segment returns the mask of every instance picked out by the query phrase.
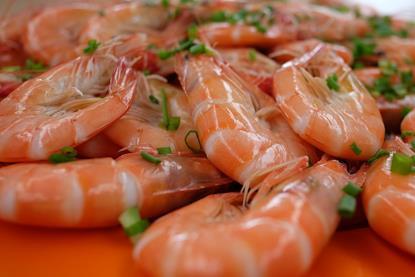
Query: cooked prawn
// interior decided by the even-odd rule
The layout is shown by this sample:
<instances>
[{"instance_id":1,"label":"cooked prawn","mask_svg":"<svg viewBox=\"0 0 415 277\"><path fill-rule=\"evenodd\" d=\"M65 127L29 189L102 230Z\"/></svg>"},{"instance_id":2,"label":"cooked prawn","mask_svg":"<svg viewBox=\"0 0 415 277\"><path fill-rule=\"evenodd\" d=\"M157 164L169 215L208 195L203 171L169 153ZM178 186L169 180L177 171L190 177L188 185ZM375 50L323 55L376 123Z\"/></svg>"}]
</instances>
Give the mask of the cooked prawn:
<instances>
[{"instance_id":1,"label":"cooked prawn","mask_svg":"<svg viewBox=\"0 0 415 277\"><path fill-rule=\"evenodd\" d=\"M392 36L392 37L377 39L376 42L376 52L381 53L383 57L396 63L400 66L406 66L415 62L415 39L411 38L403 38Z\"/></svg>"},{"instance_id":2,"label":"cooked prawn","mask_svg":"<svg viewBox=\"0 0 415 277\"><path fill-rule=\"evenodd\" d=\"M325 43L317 39L308 39L306 40L293 42L280 45L277 45L273 50L269 56L275 60L280 63L284 63L293 59L301 56L312 50L320 44L325 44L334 52L343 59L346 64L351 64L353 57L351 51L347 48L341 45L335 44Z\"/></svg>"},{"instance_id":3,"label":"cooked prawn","mask_svg":"<svg viewBox=\"0 0 415 277\"><path fill-rule=\"evenodd\" d=\"M392 157L394 153L402 153L411 156L415 154L399 137L395 137L386 141L384 147L392 152L387 156L379 159L373 163L368 172L362 197L366 214L369 224L374 231L389 242L403 250L415 255L415 231L414 227L415 221L415 203L414 199L415 193L414 187L415 179L413 174L405 175L401 175L391 172Z\"/></svg>"},{"instance_id":4,"label":"cooked prawn","mask_svg":"<svg viewBox=\"0 0 415 277\"><path fill-rule=\"evenodd\" d=\"M98 13L100 7L90 4L73 4L71 5L46 8L29 21L26 32L23 37L23 43L25 51L38 60L44 63L52 66L63 63L75 58L79 55L76 50L78 45L78 41L81 30L89 18Z\"/></svg>"},{"instance_id":5,"label":"cooked prawn","mask_svg":"<svg viewBox=\"0 0 415 277\"><path fill-rule=\"evenodd\" d=\"M254 90L259 90L254 86L246 83L226 64L222 62L219 58L205 55L187 56L179 58L177 65L177 71L180 81L189 101L195 126L198 131L203 148L209 160L227 175L242 184L247 188L255 185L277 168L297 158L309 155L304 152L300 157L283 141L272 133L270 129L262 124L257 116L253 100Z\"/></svg>"},{"instance_id":6,"label":"cooked prawn","mask_svg":"<svg viewBox=\"0 0 415 277\"><path fill-rule=\"evenodd\" d=\"M357 37L362 37L370 31L370 27L368 23L365 19L356 17L356 16L352 11L344 13L326 7L298 2L294 2L290 3L275 3L276 9L279 9L281 13L285 14L297 27L297 39L317 38L326 41L341 41Z\"/></svg>"},{"instance_id":7,"label":"cooked prawn","mask_svg":"<svg viewBox=\"0 0 415 277\"><path fill-rule=\"evenodd\" d=\"M164 157L158 166L143 159L136 152L122 156L116 160L109 158L82 160L55 165L43 163L16 164L0 168L0 218L7 221L38 226L82 228L101 227L117 225L119 215L127 208L137 206L143 218L155 217L190 202L199 195L229 182L225 177L204 158L169 156Z\"/></svg>"},{"instance_id":8,"label":"cooked prawn","mask_svg":"<svg viewBox=\"0 0 415 277\"><path fill-rule=\"evenodd\" d=\"M259 193L248 208L242 207L242 195L234 193L212 195L163 217L155 222L141 237L134 250L134 258L140 274L155 276L298 276L306 272L334 232L339 221L336 207L342 195L342 189L351 178L343 165L333 160L320 163L281 183L265 195Z\"/></svg>"},{"instance_id":9,"label":"cooked prawn","mask_svg":"<svg viewBox=\"0 0 415 277\"><path fill-rule=\"evenodd\" d=\"M150 5L138 2L132 2L113 5L107 8L102 10L100 14L90 19L83 30L80 39L80 44L86 44L89 40L93 39L104 42L118 35L127 35L141 32L156 35L166 27L169 21L170 9L163 7L160 5ZM176 33L175 35L180 35Z\"/></svg>"},{"instance_id":10,"label":"cooked prawn","mask_svg":"<svg viewBox=\"0 0 415 277\"><path fill-rule=\"evenodd\" d=\"M229 62L233 69L243 78L251 81L262 90L268 94L272 94L272 82L273 74L280 66L272 60L268 58L264 55L254 49L246 48L232 48L230 49L219 49L218 51L223 58L228 62Z\"/></svg>"},{"instance_id":11,"label":"cooked prawn","mask_svg":"<svg viewBox=\"0 0 415 277\"><path fill-rule=\"evenodd\" d=\"M415 95L411 94L407 94L402 98L398 98L391 100L386 99L383 95L375 95L376 99L377 105L382 116L385 127L387 131L394 132L399 132L401 122L404 117L404 111L407 109L415 109ZM356 76L368 89L372 89L375 83L382 75L380 68L376 67L365 67L367 68L355 69L354 72ZM391 80L390 80L393 85L399 83L399 76L392 76Z\"/></svg>"},{"instance_id":12,"label":"cooked prawn","mask_svg":"<svg viewBox=\"0 0 415 277\"><path fill-rule=\"evenodd\" d=\"M82 57L54 68L36 78L26 82L13 92L0 103L0 161L5 162L27 161L47 159L49 155L65 146L76 146L86 141L123 115L132 104L135 94L137 78L132 69L127 66L125 61L121 60L117 63L112 59L101 55L91 57Z\"/></svg>"},{"instance_id":13,"label":"cooked prawn","mask_svg":"<svg viewBox=\"0 0 415 277\"><path fill-rule=\"evenodd\" d=\"M193 135L187 138L188 132L194 130L189 106L186 96L183 91L153 76L145 77L140 75L138 83L136 97L133 104L127 113L104 131L105 135L116 144L132 152L144 147L156 148L163 147L170 147L173 152L188 153L192 153L188 146L191 142L192 148L197 149L201 147L194 141L195 137ZM163 119L163 97L165 97L168 115L172 117L175 116L180 118L180 123L177 130L166 130L166 128L160 127ZM157 103L152 102L152 98Z\"/></svg>"},{"instance_id":14,"label":"cooked prawn","mask_svg":"<svg viewBox=\"0 0 415 277\"><path fill-rule=\"evenodd\" d=\"M407 132L415 132L415 110L412 110L410 113L405 116L401 123L401 129L402 133ZM412 137L413 139L413 136L409 136Z\"/></svg>"},{"instance_id":15,"label":"cooked prawn","mask_svg":"<svg viewBox=\"0 0 415 277\"><path fill-rule=\"evenodd\" d=\"M85 158L99 158L110 157L115 158L123 154L121 147L113 142L105 135L102 132L87 141L77 146L76 149L78 156Z\"/></svg>"},{"instance_id":16,"label":"cooked prawn","mask_svg":"<svg viewBox=\"0 0 415 277\"><path fill-rule=\"evenodd\" d=\"M364 87L356 78L349 67L337 56L325 46L320 46L298 60L276 72L274 79L274 94L283 114L294 131L310 144L331 155L338 157L357 160L365 160L374 154L382 145L385 130L380 113L375 101ZM336 75L337 91L328 87L326 78Z\"/></svg>"}]
</instances>

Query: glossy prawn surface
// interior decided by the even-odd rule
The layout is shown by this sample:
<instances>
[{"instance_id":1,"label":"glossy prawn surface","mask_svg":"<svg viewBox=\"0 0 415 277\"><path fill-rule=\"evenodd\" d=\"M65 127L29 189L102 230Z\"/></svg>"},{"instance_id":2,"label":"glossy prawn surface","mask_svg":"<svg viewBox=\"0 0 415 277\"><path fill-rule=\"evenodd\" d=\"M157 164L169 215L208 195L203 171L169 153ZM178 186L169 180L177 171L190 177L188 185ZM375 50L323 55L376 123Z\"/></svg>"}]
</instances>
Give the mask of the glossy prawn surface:
<instances>
[{"instance_id":1,"label":"glossy prawn surface","mask_svg":"<svg viewBox=\"0 0 415 277\"><path fill-rule=\"evenodd\" d=\"M253 186L275 169L302 156L306 156L307 152L300 156L296 155L286 144L272 133L269 127L263 125L257 116L253 98L256 87L243 81L229 66L217 57L201 55L199 56L185 56L178 59L177 66L177 72L183 88L186 93L192 112L194 124L198 131L203 148L209 160L226 174L246 187Z\"/></svg>"},{"instance_id":2,"label":"glossy prawn surface","mask_svg":"<svg viewBox=\"0 0 415 277\"><path fill-rule=\"evenodd\" d=\"M194 200L200 194L216 188L231 181L225 177L204 158L171 156L163 157L160 164L156 165L141 158L138 153L130 153L122 156L116 160L109 158L82 160L57 165L42 163L21 163L0 168L0 218L7 221L38 226L57 227L86 228L112 226L117 224L119 215L127 208L136 206L140 209L140 213L144 218L155 217Z\"/></svg>"},{"instance_id":3,"label":"glossy prawn surface","mask_svg":"<svg viewBox=\"0 0 415 277\"><path fill-rule=\"evenodd\" d=\"M414 227L415 221L415 191L414 187L415 179L413 174L403 175L391 172L391 166L393 153L402 153L411 156L415 153L397 136L386 141L384 147L391 152L391 154L376 161L370 168L364 185L363 198L364 206L369 224L373 230L383 238L401 249L415 255L415 231Z\"/></svg>"},{"instance_id":4,"label":"glossy prawn surface","mask_svg":"<svg viewBox=\"0 0 415 277\"><path fill-rule=\"evenodd\" d=\"M81 31L88 19L99 13L99 6L91 4L78 4L56 7L49 7L40 12L27 24L26 31L23 37L23 43L25 51L38 60L44 63L52 66L66 62L76 58L79 54L77 51L78 42Z\"/></svg>"},{"instance_id":5,"label":"glossy prawn surface","mask_svg":"<svg viewBox=\"0 0 415 277\"><path fill-rule=\"evenodd\" d=\"M125 3L112 5L106 8L101 10L99 14L89 20L82 31L80 38L80 43L85 44L92 39L103 42L119 35L127 35L139 32L154 34L154 32L159 31L166 27L169 20L169 9L165 8L160 5L153 5L137 2L133 2L129 3Z\"/></svg>"},{"instance_id":6,"label":"glossy prawn surface","mask_svg":"<svg viewBox=\"0 0 415 277\"><path fill-rule=\"evenodd\" d=\"M169 84L164 80L154 76L145 77L140 75L138 84L136 97L133 104L127 113L104 131L105 136L124 149L132 151L143 148L150 148L169 147L173 152L188 153L192 153L186 143L190 143L192 148L197 149L202 147L194 140L195 136L186 137L189 131L195 130L192 121L190 109L186 96L183 91ZM161 125L163 121L163 93L166 98L167 111L170 117L180 117L180 124L177 130L168 130ZM158 103L151 102L150 97L154 97Z\"/></svg>"},{"instance_id":7,"label":"glossy prawn surface","mask_svg":"<svg viewBox=\"0 0 415 277\"><path fill-rule=\"evenodd\" d=\"M376 41L376 50L382 54L386 58L396 63L401 66L408 66L408 64L413 64L415 61L415 38L402 38L395 36L390 37L378 39Z\"/></svg>"},{"instance_id":8,"label":"glossy prawn surface","mask_svg":"<svg viewBox=\"0 0 415 277\"><path fill-rule=\"evenodd\" d=\"M316 38L328 41L340 41L363 36L370 31L370 27L365 19L356 17L356 15L351 11L344 13L322 6L303 3L294 1L294 2L284 4L282 3L274 3L275 7L280 10L280 12L290 17L297 27L297 38L301 39L312 38Z\"/></svg>"},{"instance_id":9,"label":"glossy prawn surface","mask_svg":"<svg viewBox=\"0 0 415 277\"><path fill-rule=\"evenodd\" d=\"M218 50L223 59L227 61L232 67L242 78L246 78L261 89L263 91L269 94L272 94L272 82L273 74L280 66L272 60L267 57L254 49L248 48L225 48Z\"/></svg>"},{"instance_id":10,"label":"glossy prawn surface","mask_svg":"<svg viewBox=\"0 0 415 277\"><path fill-rule=\"evenodd\" d=\"M76 149L78 156L84 158L101 158L108 157L115 158L119 156L124 152L119 145L116 144L112 141L104 134L102 132L83 143L77 146Z\"/></svg>"},{"instance_id":11,"label":"glossy prawn surface","mask_svg":"<svg viewBox=\"0 0 415 277\"><path fill-rule=\"evenodd\" d=\"M376 152L382 145L385 131L382 119L375 101L366 89L356 78L349 67L337 56L325 46L318 46L310 53L305 55L277 72L274 77L274 94L283 114L294 131L306 141L327 153L337 157L356 160L366 160ZM329 88L326 82L326 78L334 74L338 77L339 92Z\"/></svg>"},{"instance_id":12,"label":"glossy prawn surface","mask_svg":"<svg viewBox=\"0 0 415 277\"><path fill-rule=\"evenodd\" d=\"M298 276L305 273L334 232L339 221L336 206L342 195L342 187L351 179L345 167L336 161L326 161L317 164L285 181L265 194L258 194L249 207L241 207L242 195L232 193L212 195L159 219L144 233L134 250L134 258L140 274L156 276Z\"/></svg>"},{"instance_id":13,"label":"glossy prawn surface","mask_svg":"<svg viewBox=\"0 0 415 277\"><path fill-rule=\"evenodd\" d=\"M54 152L65 146L76 146L89 139L123 115L128 109L132 103L135 95L137 78L135 73L127 65L123 59L116 63L113 59L103 56L95 56L93 57L82 57L52 69L38 77L26 82L0 102L0 161L7 162L42 160L46 159Z\"/></svg>"},{"instance_id":14,"label":"glossy prawn surface","mask_svg":"<svg viewBox=\"0 0 415 277\"><path fill-rule=\"evenodd\" d=\"M320 44L325 44L334 52L343 59L346 64L351 64L353 57L351 51L347 48L339 44L335 44L325 43L317 39L305 39L307 40L293 42L280 45L276 46L273 50L269 55L273 59L280 63L284 63L299 57L314 49L314 48Z\"/></svg>"},{"instance_id":15,"label":"glossy prawn surface","mask_svg":"<svg viewBox=\"0 0 415 277\"><path fill-rule=\"evenodd\" d=\"M383 119L385 126L386 130L390 132L399 133L400 129L401 122L404 117L404 113L406 109L415 109L415 95L411 94L408 94L403 97L391 100L386 99L383 95L376 96L376 102ZM357 78L369 89L373 88L377 80L379 80L382 76L382 70L378 67L366 67L359 69L355 69L354 72ZM399 73L390 78L390 82L394 85L400 83ZM414 68L407 65L400 68L405 71L411 70L414 77Z\"/></svg>"},{"instance_id":16,"label":"glossy prawn surface","mask_svg":"<svg viewBox=\"0 0 415 277\"><path fill-rule=\"evenodd\" d=\"M415 132L415 113L413 109L410 113L405 116L401 123L401 131L402 133L407 132ZM410 136L407 138L411 137L413 136Z\"/></svg>"}]
</instances>

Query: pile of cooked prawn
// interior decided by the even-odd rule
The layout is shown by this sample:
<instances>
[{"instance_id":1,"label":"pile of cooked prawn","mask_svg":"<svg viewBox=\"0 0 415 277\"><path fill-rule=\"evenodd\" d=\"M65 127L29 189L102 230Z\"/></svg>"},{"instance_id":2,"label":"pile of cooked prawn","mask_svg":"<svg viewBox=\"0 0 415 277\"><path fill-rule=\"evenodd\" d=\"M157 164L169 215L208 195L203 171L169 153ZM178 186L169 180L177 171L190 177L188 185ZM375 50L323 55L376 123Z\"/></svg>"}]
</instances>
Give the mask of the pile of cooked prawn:
<instances>
[{"instance_id":1,"label":"pile of cooked prawn","mask_svg":"<svg viewBox=\"0 0 415 277\"><path fill-rule=\"evenodd\" d=\"M336 230L342 218L351 218L370 227L384 239L398 248L415 255L415 105L415 23L393 17L379 15L371 8L356 6L340 0L296 1L240 1L222 0L200 1L142 1L103 4L76 3L40 8L1 18L0 26L0 220L34 226L69 228L102 228L120 224L135 243L133 254L138 273L153 276L295 276L305 274ZM366 218L354 218L361 200Z\"/></svg>"}]
</instances>

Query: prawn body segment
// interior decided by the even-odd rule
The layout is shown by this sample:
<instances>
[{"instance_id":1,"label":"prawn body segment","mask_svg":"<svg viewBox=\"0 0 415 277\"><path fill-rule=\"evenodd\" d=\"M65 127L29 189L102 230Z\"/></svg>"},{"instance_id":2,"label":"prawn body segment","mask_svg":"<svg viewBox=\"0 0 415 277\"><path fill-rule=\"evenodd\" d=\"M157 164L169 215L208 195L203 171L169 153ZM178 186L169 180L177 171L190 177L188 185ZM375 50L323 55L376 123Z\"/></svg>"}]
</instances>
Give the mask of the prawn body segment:
<instances>
[{"instance_id":1,"label":"prawn body segment","mask_svg":"<svg viewBox=\"0 0 415 277\"><path fill-rule=\"evenodd\" d=\"M143 219L159 216L173 209L188 203L202 194L215 189L230 181L225 177L204 158L186 157L179 157L173 156L164 158L160 164L156 165L144 160L136 153L130 153L122 156L116 160L109 158L82 160L57 165L47 164L19 164L7 166L0 168L0 218L7 221L30 225L53 227L82 228L103 227L118 225L118 216L127 208L137 206Z\"/></svg>"},{"instance_id":2,"label":"prawn body segment","mask_svg":"<svg viewBox=\"0 0 415 277\"><path fill-rule=\"evenodd\" d=\"M255 113L255 108L252 100L254 93L249 91L257 89L256 87L243 82L237 74L226 64L214 57L202 56L180 58L177 69L181 83L187 95L190 106L192 110L193 121L199 133L203 148L210 161L227 175L242 184L253 181L253 178L266 177L264 171L276 166L297 158L288 147L273 134L270 129L261 124Z\"/></svg>"},{"instance_id":3,"label":"prawn body segment","mask_svg":"<svg viewBox=\"0 0 415 277\"><path fill-rule=\"evenodd\" d=\"M44 160L64 146L76 146L87 140L96 134L123 115L131 105L135 94L137 78L132 69L128 67L125 61L114 62L111 58L99 56L82 57L57 67L32 80L26 82L13 92L0 103L0 138L0 161L8 162Z\"/></svg>"},{"instance_id":4,"label":"prawn body segment","mask_svg":"<svg viewBox=\"0 0 415 277\"><path fill-rule=\"evenodd\" d=\"M377 107L376 102L365 88L356 78L349 67L337 56L324 46L318 46L311 52L290 63L274 74L274 95L286 119L295 132L308 142L323 151L336 157L359 160L366 160L371 156L381 147L385 131L381 115ZM334 78L337 91L328 87L326 78Z\"/></svg>"},{"instance_id":5,"label":"prawn body segment","mask_svg":"<svg viewBox=\"0 0 415 277\"><path fill-rule=\"evenodd\" d=\"M414 186L415 182L415 178L413 174L403 175L391 172L391 167L393 155L396 152L408 155L414 155L409 146L404 143L400 138L394 137L385 143L386 148L391 151L390 155L377 160L369 169L365 183L362 198L366 214L370 227L383 238L399 248L415 255L415 191Z\"/></svg>"},{"instance_id":6,"label":"prawn body segment","mask_svg":"<svg viewBox=\"0 0 415 277\"><path fill-rule=\"evenodd\" d=\"M298 276L305 273L334 232L339 220L336 209L337 204L342 195L342 188L350 177L343 166L334 160L319 164L285 181L266 195L259 195L248 208L242 207L242 195L234 193L212 195L163 217L157 221L145 232L136 246L134 253L136 265L140 273L156 276ZM160 263L160 259L167 262Z\"/></svg>"}]
</instances>

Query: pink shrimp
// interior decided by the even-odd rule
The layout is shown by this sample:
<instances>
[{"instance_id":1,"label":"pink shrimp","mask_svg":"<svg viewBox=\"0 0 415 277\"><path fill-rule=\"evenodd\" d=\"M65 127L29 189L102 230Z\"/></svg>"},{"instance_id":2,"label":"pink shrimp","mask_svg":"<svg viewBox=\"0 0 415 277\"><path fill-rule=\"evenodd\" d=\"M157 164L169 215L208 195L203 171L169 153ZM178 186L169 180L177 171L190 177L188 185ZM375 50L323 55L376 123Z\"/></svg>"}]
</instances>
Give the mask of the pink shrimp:
<instances>
[{"instance_id":1,"label":"pink shrimp","mask_svg":"<svg viewBox=\"0 0 415 277\"><path fill-rule=\"evenodd\" d=\"M133 102L137 80L136 75L122 59L117 63L110 58L102 56L94 56L92 57L82 57L54 68L34 79L29 80L15 90L0 103L0 161L5 162L27 161L47 159L49 155L65 146L76 146L89 139L123 115Z\"/></svg>"},{"instance_id":2,"label":"pink shrimp","mask_svg":"<svg viewBox=\"0 0 415 277\"><path fill-rule=\"evenodd\" d=\"M399 132L401 122L404 117L404 113L406 109L415 109L415 95L411 94L407 94L402 98L391 99L387 99L382 95L375 95L376 97L377 105L382 116L386 129L393 132ZM383 76L381 69L377 67L368 67L360 69L355 69L354 72L356 76L368 89L373 89L377 79L378 80ZM400 83L400 78L398 72L393 76L391 76L390 80L391 84L395 85ZM412 75L415 76L413 67L412 69L411 67ZM372 95L379 92L374 91ZM406 65L405 68L409 68Z\"/></svg>"},{"instance_id":3,"label":"pink shrimp","mask_svg":"<svg viewBox=\"0 0 415 277\"><path fill-rule=\"evenodd\" d=\"M414 186L415 179L413 174L402 175L391 171L393 156L397 153L408 155L408 159L415 154L400 138L395 137L386 141L384 147L391 152L390 154L375 161L369 169L366 180L362 197L366 214L369 224L373 230L383 238L394 245L412 254L415 254L415 231L414 227L415 219L415 204L414 197L415 193Z\"/></svg>"},{"instance_id":4,"label":"pink shrimp","mask_svg":"<svg viewBox=\"0 0 415 277\"><path fill-rule=\"evenodd\" d=\"M212 195L163 217L155 222L142 236L135 247L134 257L139 274L154 276L299 276L306 272L334 232L339 221L336 207L342 195L342 189L351 177L340 163L334 160L321 162L281 183L266 194L257 194L248 208L242 206L242 195L234 193Z\"/></svg>"},{"instance_id":5,"label":"pink shrimp","mask_svg":"<svg viewBox=\"0 0 415 277\"><path fill-rule=\"evenodd\" d=\"M80 33L82 28L89 18L98 13L100 7L90 4L74 4L70 5L46 8L38 14L28 23L26 32L23 37L23 43L25 51L38 60L46 64L53 66L70 60L76 58L79 54L76 50Z\"/></svg>"},{"instance_id":6,"label":"pink shrimp","mask_svg":"<svg viewBox=\"0 0 415 277\"><path fill-rule=\"evenodd\" d=\"M144 147L156 148L163 147L170 147L173 152L188 153L192 153L188 146L194 149L201 149L194 135L186 136L194 129L191 117L189 104L183 91L161 80L154 76L145 77L140 75L137 88L138 90L136 98L131 108L122 118L118 120L103 132L108 138L121 147L130 151L135 151ZM180 117L179 127L175 130L170 130L165 126L160 126L163 120L163 107L165 103L169 117Z\"/></svg>"},{"instance_id":7,"label":"pink shrimp","mask_svg":"<svg viewBox=\"0 0 415 277\"><path fill-rule=\"evenodd\" d=\"M320 44L325 44L334 52L343 59L346 64L351 64L353 57L351 51L342 45L325 43L317 39L306 39L308 40L294 42L276 46L272 52L269 56L275 60L280 63L284 63L293 59L301 56L312 50Z\"/></svg>"},{"instance_id":8,"label":"pink shrimp","mask_svg":"<svg viewBox=\"0 0 415 277\"><path fill-rule=\"evenodd\" d=\"M368 23L365 19L356 17L352 11L345 13L339 12L330 8L316 5L307 4L299 2L294 2L290 3L276 3L276 9L278 9L295 23L297 30L297 39L317 38L327 41L342 41L344 40L363 36L370 31L370 27Z\"/></svg>"},{"instance_id":9,"label":"pink shrimp","mask_svg":"<svg viewBox=\"0 0 415 277\"><path fill-rule=\"evenodd\" d=\"M0 168L0 218L7 221L39 226L75 228L87 228L113 226L117 224L119 215L127 208L137 206L143 218L157 217L173 209L191 202L199 195L229 182L225 177L204 158L171 156L161 157L161 163L157 165L144 160L136 152L122 156L116 160L109 158L82 160L60 164L32 163L11 165Z\"/></svg>"},{"instance_id":10,"label":"pink shrimp","mask_svg":"<svg viewBox=\"0 0 415 277\"><path fill-rule=\"evenodd\" d=\"M261 124L252 101L256 87L242 81L238 75L226 64L217 58L205 55L198 56L187 56L179 58L177 65L177 71L181 83L187 96L192 112L194 124L199 134L202 146L209 160L227 175L242 184L247 188L255 185L268 175L272 175L273 170L295 160L301 161L301 156L307 156L308 152L299 156L281 140L273 134L269 128Z\"/></svg>"},{"instance_id":11,"label":"pink shrimp","mask_svg":"<svg viewBox=\"0 0 415 277\"><path fill-rule=\"evenodd\" d=\"M173 8L167 8L160 5L150 5L138 2L125 3L112 5L101 11L101 14L94 17L89 20L82 32L80 39L80 44L86 44L89 40L94 39L103 42L120 35L129 35L137 33L145 33L154 36L167 36L172 37L176 41L181 39L186 30L184 27L191 23L192 17L189 12L184 11L174 22L169 22L171 13ZM166 31L164 34L162 31Z\"/></svg>"},{"instance_id":12,"label":"pink shrimp","mask_svg":"<svg viewBox=\"0 0 415 277\"><path fill-rule=\"evenodd\" d=\"M366 89L356 78L349 67L337 56L325 46L320 46L297 60L276 72L274 79L274 94L283 114L294 131L311 144L323 151L337 157L359 160L369 159L381 146L384 138L385 129L375 101ZM331 77L332 87L328 87L326 78Z\"/></svg>"},{"instance_id":13,"label":"pink shrimp","mask_svg":"<svg viewBox=\"0 0 415 277\"><path fill-rule=\"evenodd\" d=\"M218 50L221 55L233 68L243 78L245 78L251 81L262 90L268 94L272 94L272 82L273 74L280 66L259 52L254 49L244 48L239 48L237 49L220 49Z\"/></svg>"},{"instance_id":14,"label":"pink shrimp","mask_svg":"<svg viewBox=\"0 0 415 277\"><path fill-rule=\"evenodd\" d=\"M123 154L121 147L116 144L109 139L106 135L102 132L87 141L77 146L76 149L78 156L85 158L99 158L110 157L115 158Z\"/></svg>"}]
</instances>

